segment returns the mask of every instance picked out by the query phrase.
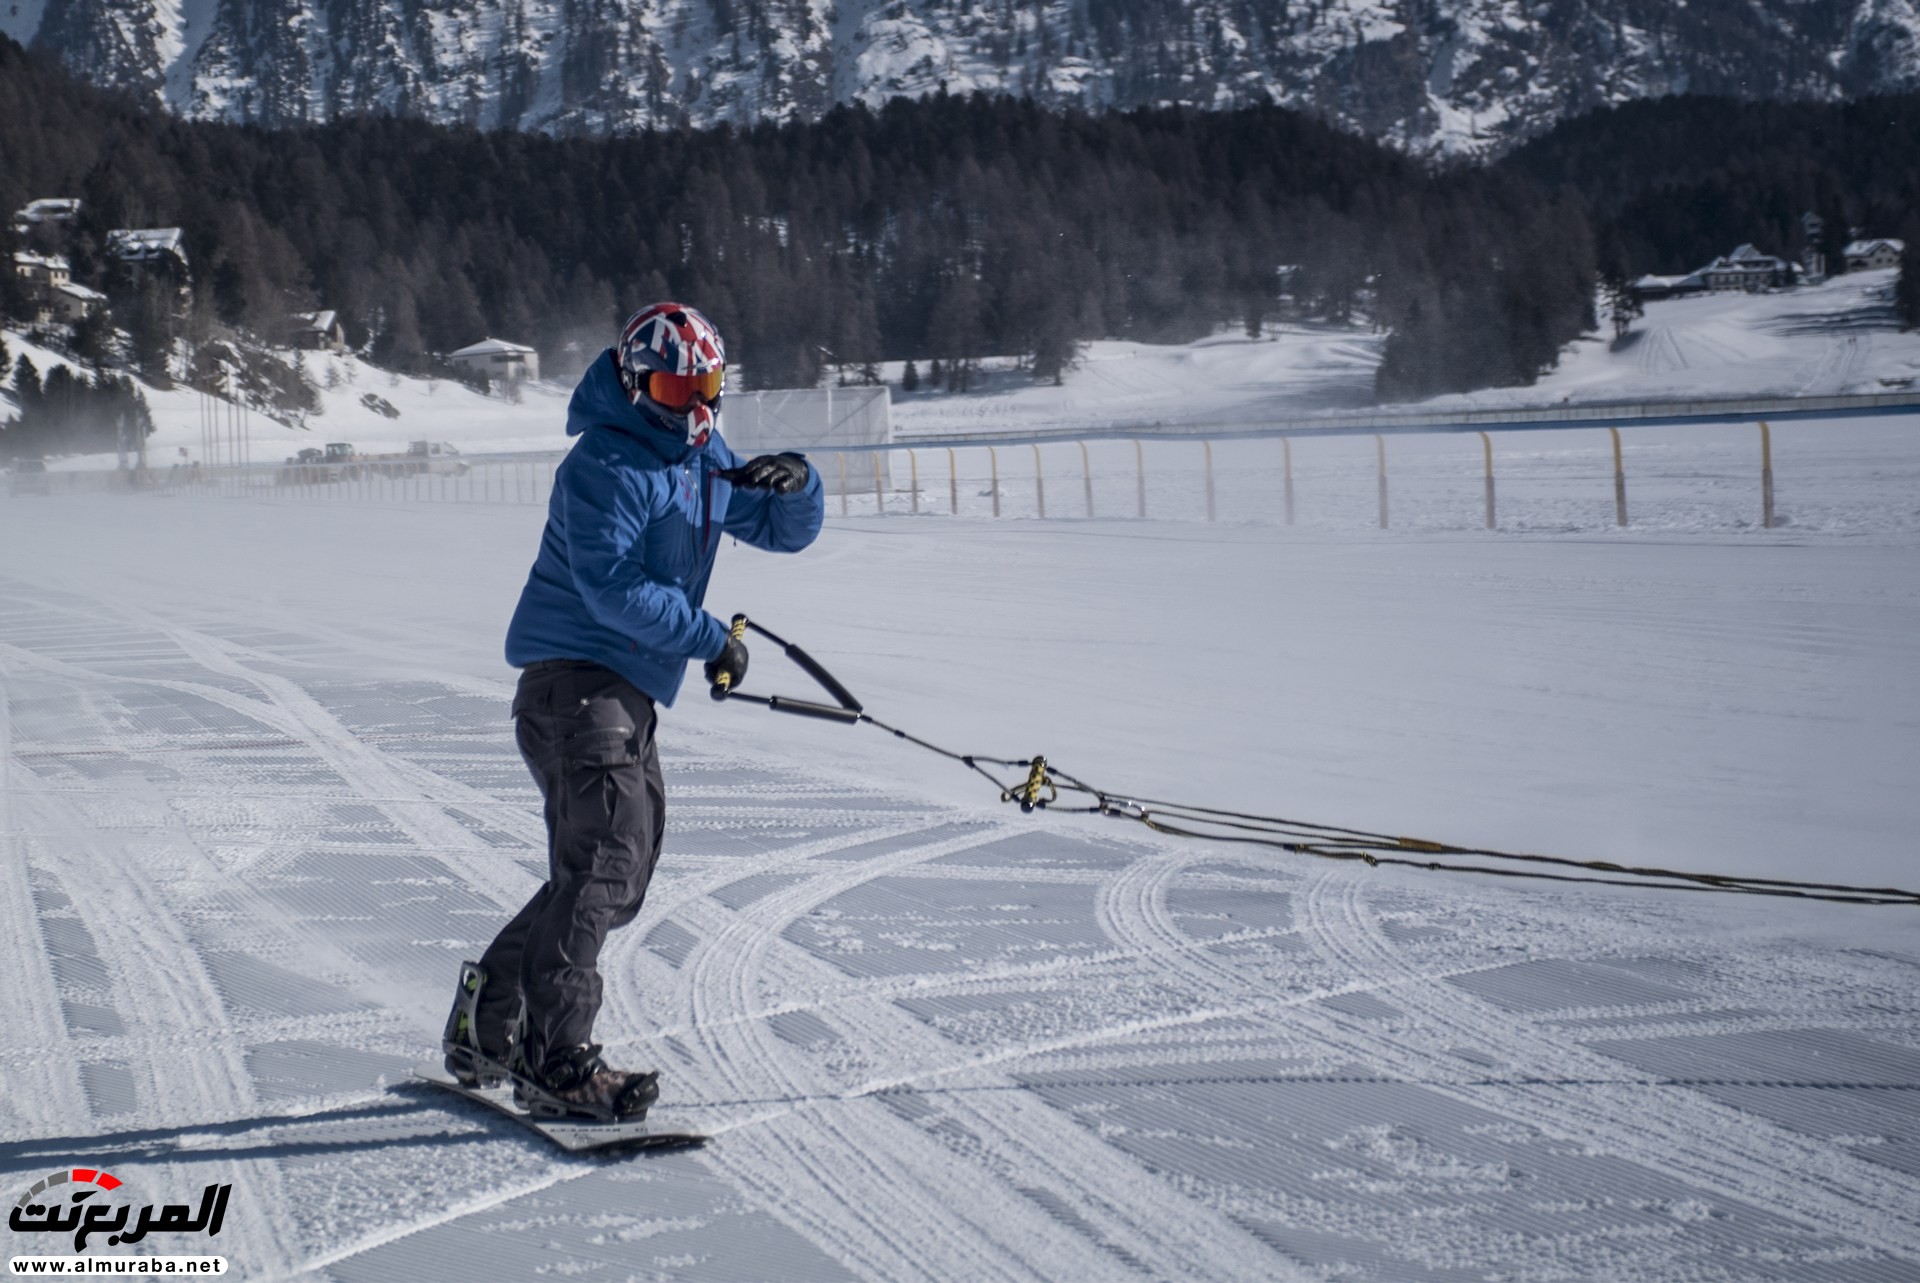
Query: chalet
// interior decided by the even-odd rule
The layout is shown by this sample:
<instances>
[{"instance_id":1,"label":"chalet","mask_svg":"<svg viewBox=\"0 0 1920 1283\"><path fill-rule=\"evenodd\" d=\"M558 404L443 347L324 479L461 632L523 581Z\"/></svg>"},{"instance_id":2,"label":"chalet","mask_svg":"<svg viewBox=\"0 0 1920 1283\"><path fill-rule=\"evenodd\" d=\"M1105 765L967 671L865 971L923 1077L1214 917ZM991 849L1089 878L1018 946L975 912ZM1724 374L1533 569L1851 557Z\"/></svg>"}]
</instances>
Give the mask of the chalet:
<instances>
[{"instance_id":1,"label":"chalet","mask_svg":"<svg viewBox=\"0 0 1920 1283\"><path fill-rule=\"evenodd\" d=\"M69 262L64 256L17 252L13 256L15 273L26 283L26 291L34 306L33 320L37 322L58 321L70 323L79 320L105 304L105 296L72 282Z\"/></svg>"},{"instance_id":2,"label":"chalet","mask_svg":"<svg viewBox=\"0 0 1920 1283\"><path fill-rule=\"evenodd\" d=\"M1905 248L1903 240L1882 238L1878 239L1852 241L1845 247L1844 254L1848 271L1853 272L1898 267Z\"/></svg>"},{"instance_id":3,"label":"chalet","mask_svg":"<svg viewBox=\"0 0 1920 1283\"><path fill-rule=\"evenodd\" d=\"M540 376L538 354L534 348L497 339L488 338L448 354L447 360L456 369L468 374L483 376L493 383L515 383L525 380L538 380Z\"/></svg>"},{"instance_id":4,"label":"chalet","mask_svg":"<svg viewBox=\"0 0 1920 1283\"><path fill-rule=\"evenodd\" d=\"M59 320L69 324L74 324L104 309L108 302L106 295L82 285L69 282L55 288L48 299L52 311Z\"/></svg>"},{"instance_id":5,"label":"chalet","mask_svg":"<svg viewBox=\"0 0 1920 1283\"><path fill-rule=\"evenodd\" d=\"M1709 288L1701 271L1683 275L1644 275L1633 282L1631 289L1643 302L1703 293Z\"/></svg>"},{"instance_id":6,"label":"chalet","mask_svg":"<svg viewBox=\"0 0 1920 1283\"><path fill-rule=\"evenodd\" d=\"M16 274L27 282L29 290L37 296L42 296L70 283L70 264L63 255L43 255L27 252L16 252L13 257Z\"/></svg>"},{"instance_id":7,"label":"chalet","mask_svg":"<svg viewBox=\"0 0 1920 1283\"><path fill-rule=\"evenodd\" d=\"M1797 284L1801 268L1797 263L1760 252L1749 242L1738 247L1730 254L1717 259L1698 272L1709 290L1758 292L1766 289L1788 287Z\"/></svg>"},{"instance_id":8,"label":"chalet","mask_svg":"<svg viewBox=\"0 0 1920 1283\"><path fill-rule=\"evenodd\" d=\"M297 315L294 319L295 324L293 343L295 347L304 350L344 352L347 347L345 332L333 309Z\"/></svg>"},{"instance_id":9,"label":"chalet","mask_svg":"<svg viewBox=\"0 0 1920 1283\"><path fill-rule=\"evenodd\" d=\"M179 297L184 300L190 295L190 272L181 229L175 228L117 229L109 231L105 248L108 255L117 261L130 276L156 277L171 281Z\"/></svg>"},{"instance_id":10,"label":"chalet","mask_svg":"<svg viewBox=\"0 0 1920 1283\"><path fill-rule=\"evenodd\" d=\"M31 201L23 208L15 212L13 220L16 227L23 229L43 223L69 223L78 215L83 203L79 198L45 198Z\"/></svg>"}]
</instances>

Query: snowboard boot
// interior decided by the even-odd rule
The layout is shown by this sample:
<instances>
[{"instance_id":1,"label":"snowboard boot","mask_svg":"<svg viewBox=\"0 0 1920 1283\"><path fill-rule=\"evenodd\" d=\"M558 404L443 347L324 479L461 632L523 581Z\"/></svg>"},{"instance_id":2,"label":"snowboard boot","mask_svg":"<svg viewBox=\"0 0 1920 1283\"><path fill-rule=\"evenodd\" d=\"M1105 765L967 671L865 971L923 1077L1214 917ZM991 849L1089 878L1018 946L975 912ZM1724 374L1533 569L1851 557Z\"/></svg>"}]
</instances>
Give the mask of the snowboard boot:
<instances>
[{"instance_id":1,"label":"snowboard boot","mask_svg":"<svg viewBox=\"0 0 1920 1283\"><path fill-rule=\"evenodd\" d=\"M511 1042L504 1048L486 1049L479 1043L476 1025L476 1013L480 994L486 983L486 972L476 962L462 962L456 995L443 1036L444 1066L462 1086L486 1088L498 1086L510 1077L514 1050Z\"/></svg>"},{"instance_id":2,"label":"snowboard boot","mask_svg":"<svg viewBox=\"0 0 1920 1283\"><path fill-rule=\"evenodd\" d=\"M550 1053L538 1071L522 1066L523 1072L514 1075L515 1101L536 1118L583 1118L609 1122L642 1120L658 1095L658 1073L615 1070L605 1064L598 1044L584 1044Z\"/></svg>"}]
</instances>

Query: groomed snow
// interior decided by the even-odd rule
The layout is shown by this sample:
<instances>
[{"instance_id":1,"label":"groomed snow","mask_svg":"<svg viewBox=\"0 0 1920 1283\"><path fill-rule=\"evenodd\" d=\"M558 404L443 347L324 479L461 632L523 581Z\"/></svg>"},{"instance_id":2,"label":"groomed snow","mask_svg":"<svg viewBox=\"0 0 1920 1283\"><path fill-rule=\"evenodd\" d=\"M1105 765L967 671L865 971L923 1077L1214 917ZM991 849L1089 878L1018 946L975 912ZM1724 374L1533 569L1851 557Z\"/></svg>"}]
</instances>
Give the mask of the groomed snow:
<instances>
[{"instance_id":1,"label":"groomed snow","mask_svg":"<svg viewBox=\"0 0 1920 1283\"><path fill-rule=\"evenodd\" d=\"M15 971L0 993L0 1163L11 1191L79 1163L113 1170L142 1201L182 1200L216 1180L235 1194L215 1249L245 1278L1114 1279L1910 1280L1920 1268L1920 1027L1913 911L1517 883L1361 867L1164 837L1108 819L1018 813L974 775L874 732L713 705L692 685L661 721L671 803L668 848L642 919L609 944L602 1036L617 1059L664 1069L661 1125L713 1131L705 1152L619 1161L563 1159L520 1130L406 1081L433 1053L455 969L534 887L544 859L537 802L512 748L499 639L540 530L537 504L353 499L72 494L0 500L0 945ZM1778 429L1784 530L1755 528L1754 435L1633 439L1635 523L1615 531L1602 433L1503 440L1514 524L1479 532L1475 440L1396 441L1396 528L1374 531L1370 442L1301 443L1302 525L1279 523L1272 466L1220 450L1222 521L1203 520L1196 460L1167 457L1152 520L1127 519L1132 458L1114 458L1089 522L1067 471L1045 522L1012 485L997 523L974 485L963 516L839 515L800 558L725 550L710 605L748 611L810 649L886 720L966 752L1049 757L1106 787L1456 841L1780 876L1913 884L1911 763L1920 759L1920 592L1913 422ZM760 646L748 687L807 695L804 677ZM8 1252L62 1250L13 1233Z\"/></svg>"}]
</instances>

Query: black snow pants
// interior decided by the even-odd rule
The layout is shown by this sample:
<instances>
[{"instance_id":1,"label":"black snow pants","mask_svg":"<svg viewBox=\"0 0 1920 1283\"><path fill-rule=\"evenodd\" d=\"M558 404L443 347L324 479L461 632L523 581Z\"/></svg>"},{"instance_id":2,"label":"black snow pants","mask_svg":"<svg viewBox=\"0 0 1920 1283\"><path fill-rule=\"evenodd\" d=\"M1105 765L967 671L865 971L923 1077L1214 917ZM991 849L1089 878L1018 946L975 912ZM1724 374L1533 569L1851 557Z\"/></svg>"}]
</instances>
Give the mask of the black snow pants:
<instances>
[{"instance_id":1,"label":"black snow pants","mask_svg":"<svg viewBox=\"0 0 1920 1283\"><path fill-rule=\"evenodd\" d=\"M542 794L549 845L548 880L499 934L480 959L487 978L478 1003L475 1032L484 1051L500 1054L525 1003L525 1060L536 1071L554 1051L589 1042L603 995L597 959L608 932L636 918L660 852L664 826L664 788L654 737L656 717L653 701L611 670L586 661L550 661L529 666L522 673L513 706L518 747Z\"/></svg>"}]
</instances>

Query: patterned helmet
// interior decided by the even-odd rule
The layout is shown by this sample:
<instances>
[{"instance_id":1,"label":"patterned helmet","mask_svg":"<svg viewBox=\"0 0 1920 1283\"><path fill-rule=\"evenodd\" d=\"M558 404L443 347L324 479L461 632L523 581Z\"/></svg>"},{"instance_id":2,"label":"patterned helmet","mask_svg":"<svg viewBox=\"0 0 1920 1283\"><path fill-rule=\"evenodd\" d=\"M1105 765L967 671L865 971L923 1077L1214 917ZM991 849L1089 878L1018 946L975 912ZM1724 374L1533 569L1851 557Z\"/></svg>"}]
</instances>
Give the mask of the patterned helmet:
<instances>
[{"instance_id":1,"label":"patterned helmet","mask_svg":"<svg viewBox=\"0 0 1920 1283\"><path fill-rule=\"evenodd\" d=\"M640 310L625 323L615 353L622 386L632 404L673 430L697 436L711 426L724 385L725 347L717 328L699 310L666 300Z\"/></svg>"}]
</instances>

